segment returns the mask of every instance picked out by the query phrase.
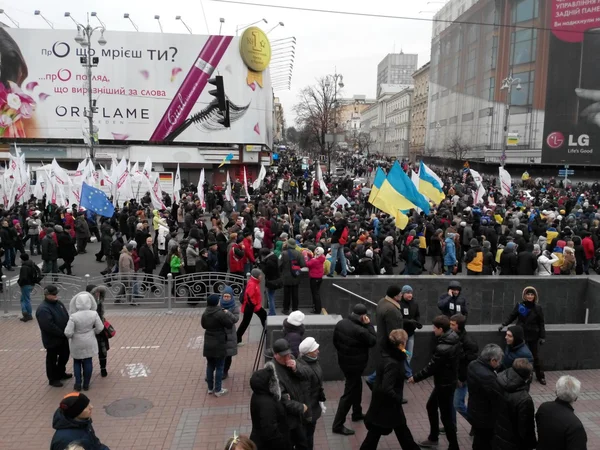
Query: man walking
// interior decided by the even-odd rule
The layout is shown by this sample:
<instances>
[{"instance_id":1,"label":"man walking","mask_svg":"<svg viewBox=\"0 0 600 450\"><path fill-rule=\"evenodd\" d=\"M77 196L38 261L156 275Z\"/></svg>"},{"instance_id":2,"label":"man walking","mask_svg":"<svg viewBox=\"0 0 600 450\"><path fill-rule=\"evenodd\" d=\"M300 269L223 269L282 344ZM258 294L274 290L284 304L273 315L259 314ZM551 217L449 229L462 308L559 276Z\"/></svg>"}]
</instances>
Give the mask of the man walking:
<instances>
[{"instance_id":1,"label":"man walking","mask_svg":"<svg viewBox=\"0 0 600 450\"><path fill-rule=\"evenodd\" d=\"M458 450L457 431L452 419L452 408L454 393L457 381L457 369L460 346L459 337L450 328L450 321L448 317L441 315L433 319L433 331L437 339L437 343L432 357L427 366L408 380L409 383L417 383L431 376L434 378L434 387L426 406L430 427L430 432L427 439L418 444L423 447L436 447L438 443L439 431L439 424L438 411L445 429L446 437L449 444L448 450Z\"/></svg>"},{"instance_id":2,"label":"man walking","mask_svg":"<svg viewBox=\"0 0 600 450\"><path fill-rule=\"evenodd\" d=\"M57 238L53 228L46 228L46 234L42 241L42 249L43 271L45 274L49 273L56 274L58 271L58 266L57 262L58 256L58 249Z\"/></svg>"},{"instance_id":3,"label":"man walking","mask_svg":"<svg viewBox=\"0 0 600 450\"><path fill-rule=\"evenodd\" d=\"M36 267L34 262L29 259L29 255L26 253L21 253L20 257L22 262L19 277L17 282L21 289L21 300L22 318L19 319L23 322L26 322L32 320L31 293L36 281Z\"/></svg>"},{"instance_id":4,"label":"man walking","mask_svg":"<svg viewBox=\"0 0 600 450\"><path fill-rule=\"evenodd\" d=\"M348 412L352 407L352 421L359 421L364 418L361 405L362 395L362 375L367 365L369 357L369 349L375 346L377 342L377 335L367 313L366 307L362 304L356 304L351 315L337 323L334 330L333 343L338 355L338 363L344 375L345 380L344 393L340 399L338 407L333 423L332 429L333 433L345 435L354 435L354 431L345 427L344 423Z\"/></svg>"},{"instance_id":5,"label":"man walking","mask_svg":"<svg viewBox=\"0 0 600 450\"><path fill-rule=\"evenodd\" d=\"M36 317L40 328L43 345L47 352L46 357L46 372L50 386L57 387L63 387L61 380L72 378L72 374L66 372L66 365L70 356L69 343L64 331L69 320L69 315L67 310L62 302L58 300L58 288L53 285L47 285L44 291L44 300L38 307L36 311Z\"/></svg>"},{"instance_id":6,"label":"man walking","mask_svg":"<svg viewBox=\"0 0 600 450\"><path fill-rule=\"evenodd\" d=\"M80 255L86 253L86 247L89 239L91 235L90 233L89 226L85 218L85 212L80 212L77 217L75 224L76 239L77 251Z\"/></svg>"},{"instance_id":7,"label":"man walking","mask_svg":"<svg viewBox=\"0 0 600 450\"><path fill-rule=\"evenodd\" d=\"M467 380L469 396L468 403L468 413L474 433L473 450L488 450L492 448L492 441L501 391L495 370L501 366L503 355L502 349L497 344L488 344L484 348L477 359L469 364L467 371Z\"/></svg>"},{"instance_id":8,"label":"man walking","mask_svg":"<svg viewBox=\"0 0 600 450\"><path fill-rule=\"evenodd\" d=\"M408 340L406 344L406 351L407 356L405 362L405 374L406 378L410 378L413 374L410 364L414 351L414 335L416 329L421 329L423 325L420 322L420 312L419 307L413 296L413 288L409 285L402 286L400 304L403 320L404 329L408 336Z\"/></svg>"},{"instance_id":9,"label":"man walking","mask_svg":"<svg viewBox=\"0 0 600 450\"><path fill-rule=\"evenodd\" d=\"M465 329L466 319L462 314L455 314L450 319L450 328L458 335L461 346L460 349L458 369L458 378L457 387L455 391L453 403L453 421L456 426L456 412L458 412L468 421L469 419L467 406L465 402L468 390L467 375L468 367L471 362L477 359L479 351L478 345L470 336Z\"/></svg>"}]
</instances>

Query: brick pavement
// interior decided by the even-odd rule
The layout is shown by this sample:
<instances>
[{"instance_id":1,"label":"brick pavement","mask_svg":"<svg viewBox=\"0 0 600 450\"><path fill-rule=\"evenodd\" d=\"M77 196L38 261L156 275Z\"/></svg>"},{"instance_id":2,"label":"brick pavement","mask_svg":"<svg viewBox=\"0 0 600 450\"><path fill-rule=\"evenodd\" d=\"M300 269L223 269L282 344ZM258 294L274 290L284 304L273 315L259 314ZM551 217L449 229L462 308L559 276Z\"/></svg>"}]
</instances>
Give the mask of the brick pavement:
<instances>
[{"instance_id":1,"label":"brick pavement","mask_svg":"<svg viewBox=\"0 0 600 450\"><path fill-rule=\"evenodd\" d=\"M250 329L250 343L240 349L224 386L230 389L230 394L221 398L207 395L204 379L205 364L202 355L202 331L199 321L201 310L177 310L171 316L161 311L135 310L129 311L109 311L108 316L119 334L112 340L108 360L109 377L101 379L96 358L91 388L88 394L94 406L94 425L98 435L113 450L220 450L234 429L248 435L250 431L249 404L251 393L248 383L260 335L260 328L255 321ZM4 450L36 450L48 448L53 431L51 427L52 415L63 395L71 391L71 383L60 389L48 387L44 371L44 355L36 321L24 324L14 318L0 318L0 448ZM318 424L315 440L315 449L358 449L366 431L363 423L346 423L358 433L353 437L341 437L330 432L337 403L343 389L343 382L328 382L325 387L328 411ZM584 392L574 407L588 430L588 449L600 448L600 370L569 372L582 380ZM425 439L429 428L424 404L432 386L425 382L406 388L405 395L410 402L404 406L409 425L416 439ZM146 412L132 417L120 418L107 415L103 408L118 399L140 398L149 400L154 406ZM547 373L548 387L533 383L532 394L537 403L553 399L552 386L561 373ZM459 417L459 437L461 448L469 449L471 444L466 423ZM380 449L398 449L399 445L392 435L381 440ZM367 411L370 394L365 387L363 406ZM441 436L439 449L447 448Z\"/></svg>"}]
</instances>

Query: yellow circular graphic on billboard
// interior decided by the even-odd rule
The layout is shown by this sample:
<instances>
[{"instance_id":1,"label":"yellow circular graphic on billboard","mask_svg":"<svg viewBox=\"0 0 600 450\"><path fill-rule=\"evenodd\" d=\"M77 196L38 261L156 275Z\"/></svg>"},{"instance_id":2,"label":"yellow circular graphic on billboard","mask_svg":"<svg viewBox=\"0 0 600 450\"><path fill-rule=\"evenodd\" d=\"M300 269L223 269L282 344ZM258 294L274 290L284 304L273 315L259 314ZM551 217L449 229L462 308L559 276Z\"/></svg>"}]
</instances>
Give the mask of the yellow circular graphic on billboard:
<instances>
[{"instance_id":1,"label":"yellow circular graphic on billboard","mask_svg":"<svg viewBox=\"0 0 600 450\"><path fill-rule=\"evenodd\" d=\"M240 40L240 54L245 64L252 70L258 72L264 71L269 65L271 58L271 48L270 43L265 33L259 27L250 27L244 31Z\"/></svg>"}]
</instances>

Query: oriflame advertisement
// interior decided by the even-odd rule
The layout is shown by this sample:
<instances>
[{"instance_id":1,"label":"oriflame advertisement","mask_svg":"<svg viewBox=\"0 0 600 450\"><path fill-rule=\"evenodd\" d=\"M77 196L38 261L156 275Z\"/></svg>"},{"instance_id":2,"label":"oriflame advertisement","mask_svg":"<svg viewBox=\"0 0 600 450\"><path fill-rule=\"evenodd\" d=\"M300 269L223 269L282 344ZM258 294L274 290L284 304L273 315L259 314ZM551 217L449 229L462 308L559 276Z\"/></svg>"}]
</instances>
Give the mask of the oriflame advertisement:
<instances>
[{"instance_id":1,"label":"oriflame advertisement","mask_svg":"<svg viewBox=\"0 0 600 450\"><path fill-rule=\"evenodd\" d=\"M552 0L550 44L545 113L544 138L542 156L542 163L591 164L600 164L600 0L573 1L561 0Z\"/></svg>"},{"instance_id":2,"label":"oriflame advertisement","mask_svg":"<svg viewBox=\"0 0 600 450\"><path fill-rule=\"evenodd\" d=\"M83 139L89 135L87 112L89 104L87 70L82 63L82 57L98 58L97 66L92 68L92 96L95 108L94 121L99 141L253 144L272 146L272 92L268 70L262 73L259 81L249 76L249 70L241 56L239 38L228 36L213 36L105 31L106 46L98 45L99 31L93 33L91 53L75 41L76 31L64 30L0 29L0 138L10 142L21 139ZM227 129L217 122L221 117L209 91L216 89L207 80L217 75L223 76L225 93L229 101L231 127Z\"/></svg>"}]
</instances>

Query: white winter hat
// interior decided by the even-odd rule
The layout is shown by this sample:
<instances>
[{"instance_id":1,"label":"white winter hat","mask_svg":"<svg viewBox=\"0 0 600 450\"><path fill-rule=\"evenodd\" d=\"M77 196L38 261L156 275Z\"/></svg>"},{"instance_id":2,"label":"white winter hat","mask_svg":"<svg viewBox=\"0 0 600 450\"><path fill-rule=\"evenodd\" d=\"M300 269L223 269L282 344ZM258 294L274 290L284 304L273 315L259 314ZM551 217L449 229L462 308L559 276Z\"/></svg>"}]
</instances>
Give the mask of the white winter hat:
<instances>
[{"instance_id":1,"label":"white winter hat","mask_svg":"<svg viewBox=\"0 0 600 450\"><path fill-rule=\"evenodd\" d=\"M317 247L315 250L315 256L319 256L324 254L324 249L321 247Z\"/></svg>"},{"instance_id":2,"label":"white winter hat","mask_svg":"<svg viewBox=\"0 0 600 450\"><path fill-rule=\"evenodd\" d=\"M319 348L319 345L313 337L307 337L300 343L299 347L299 351L300 355L304 355L313 352Z\"/></svg>"},{"instance_id":3,"label":"white winter hat","mask_svg":"<svg viewBox=\"0 0 600 450\"><path fill-rule=\"evenodd\" d=\"M516 230L516 234L520 236L524 235L523 234L523 231L521 230Z\"/></svg>"},{"instance_id":4,"label":"white winter hat","mask_svg":"<svg viewBox=\"0 0 600 450\"><path fill-rule=\"evenodd\" d=\"M305 316L305 314L300 311L294 311L289 314L287 321L290 325L296 326L300 326L304 320Z\"/></svg>"},{"instance_id":5,"label":"white winter hat","mask_svg":"<svg viewBox=\"0 0 600 450\"><path fill-rule=\"evenodd\" d=\"M365 256L371 258L373 257L373 251L371 249L367 249L365 252Z\"/></svg>"}]
</instances>

